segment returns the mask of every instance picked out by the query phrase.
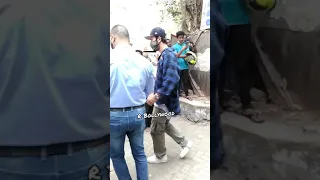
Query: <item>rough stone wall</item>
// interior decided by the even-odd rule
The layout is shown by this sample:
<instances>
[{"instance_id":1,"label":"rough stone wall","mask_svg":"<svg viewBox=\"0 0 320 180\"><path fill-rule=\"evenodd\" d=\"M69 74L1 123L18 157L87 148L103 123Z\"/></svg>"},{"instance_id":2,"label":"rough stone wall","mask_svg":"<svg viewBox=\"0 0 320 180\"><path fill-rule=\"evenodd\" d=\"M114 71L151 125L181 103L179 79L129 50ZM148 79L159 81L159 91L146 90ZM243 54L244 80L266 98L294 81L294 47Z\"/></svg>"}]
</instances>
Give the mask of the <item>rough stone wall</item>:
<instances>
[{"instance_id":1,"label":"rough stone wall","mask_svg":"<svg viewBox=\"0 0 320 180\"><path fill-rule=\"evenodd\" d=\"M286 79L288 90L295 102L295 103L300 104L305 109L320 110L320 98L319 94L320 88L320 73L319 69L320 65L320 38L320 32L298 32L277 28L261 28L259 31L258 36L262 43L265 51L268 55L271 61L275 66L282 77Z\"/></svg>"},{"instance_id":2,"label":"rough stone wall","mask_svg":"<svg viewBox=\"0 0 320 180\"><path fill-rule=\"evenodd\" d=\"M284 20L284 22L291 30L298 31L311 32L309 31L319 30L320 24L320 12L319 14L320 1L318 0L277 0L277 4L275 8L271 13L271 18L273 18L279 20Z\"/></svg>"},{"instance_id":3,"label":"rough stone wall","mask_svg":"<svg viewBox=\"0 0 320 180\"><path fill-rule=\"evenodd\" d=\"M300 105L305 109L320 109L320 97L318 93L320 90L320 72L317 67L320 67L320 39L317 37L320 37L320 12L318 7L320 7L320 0L279 0L274 10L270 13L269 17L262 14L265 13L254 12L252 15L252 24L258 26L258 38L262 45L263 49L282 77L286 80L289 92L296 103Z\"/></svg>"},{"instance_id":4,"label":"rough stone wall","mask_svg":"<svg viewBox=\"0 0 320 180\"><path fill-rule=\"evenodd\" d=\"M204 95L209 96L210 96L210 31L206 31L201 34L201 35L197 41L198 36L196 32L191 38L193 42L197 42L196 44L196 48L198 52L198 63L194 66L190 68L192 77L194 78L197 84L200 88Z\"/></svg>"}]
</instances>

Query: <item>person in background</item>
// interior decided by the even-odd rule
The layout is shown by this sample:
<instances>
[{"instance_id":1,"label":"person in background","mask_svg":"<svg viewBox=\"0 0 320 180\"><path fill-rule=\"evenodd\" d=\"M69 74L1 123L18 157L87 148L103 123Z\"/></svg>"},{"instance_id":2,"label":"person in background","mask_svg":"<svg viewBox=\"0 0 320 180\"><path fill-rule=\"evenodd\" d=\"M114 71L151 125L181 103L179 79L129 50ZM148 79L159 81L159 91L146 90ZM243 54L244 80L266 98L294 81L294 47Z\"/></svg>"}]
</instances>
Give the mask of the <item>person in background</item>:
<instances>
[{"instance_id":1,"label":"person in background","mask_svg":"<svg viewBox=\"0 0 320 180\"><path fill-rule=\"evenodd\" d=\"M102 179L109 179L110 166L109 148L110 144L109 85L109 42L106 38L109 33L108 9L111 4L102 1L64 0L47 1L30 0L26 1L1 1L0 6L0 120L0 180L50 180L54 179L65 180L85 179L89 180Z\"/></svg>"},{"instance_id":2,"label":"person in background","mask_svg":"<svg viewBox=\"0 0 320 180\"><path fill-rule=\"evenodd\" d=\"M180 93L181 96L185 96L187 99L192 100L191 96L189 96L189 90L193 90L191 83L189 72L189 66L187 62L185 60L186 54L189 50L190 52L189 46L185 43L185 39L186 35L183 31L178 31L176 34L178 41L172 48L175 50L176 56L178 58L178 62L180 70L181 70L180 77L180 89L183 90L184 94L182 93Z\"/></svg>"},{"instance_id":3,"label":"person in background","mask_svg":"<svg viewBox=\"0 0 320 180\"><path fill-rule=\"evenodd\" d=\"M158 63L158 68L156 76L156 80L154 90L154 92L149 95L147 99L147 103L154 106L153 114L166 113L170 116L160 116L152 118L151 129L151 134L153 142L154 152L153 156L148 157L148 163L162 163L167 162L167 154L165 142L165 133L167 133L175 142L181 146L182 150L180 154L180 158L184 158L189 151L192 145L192 141L189 140L170 123L171 117L169 114L173 114L176 115L180 114L180 105L178 92L179 82L179 68L176 56L172 48L168 48L166 44L166 33L162 28L158 27L151 30L150 36L147 36L146 39L150 40L150 45L153 50L161 53Z\"/></svg>"},{"instance_id":4,"label":"person in background","mask_svg":"<svg viewBox=\"0 0 320 180\"><path fill-rule=\"evenodd\" d=\"M172 47L172 43L170 39L166 39L166 43L168 47Z\"/></svg>"},{"instance_id":5,"label":"person in background","mask_svg":"<svg viewBox=\"0 0 320 180\"><path fill-rule=\"evenodd\" d=\"M255 60L256 54L256 50L253 43L251 36L251 24L249 18L249 9L247 6L245 1L233 0L221 0L220 3L221 8L221 12L225 19L229 27L227 40L226 45L226 51L224 59L221 64L220 72L219 95L219 100L220 104L223 109L227 109L229 107L225 101L224 96L225 81L226 82L228 76L226 75L228 66L230 66L234 73L237 81L237 93L240 98L241 103L242 107L242 114L249 118L253 121L258 123L263 122L258 116L260 112L254 108L251 102L252 100L250 95L250 91L252 87L254 87L255 82L263 82L262 78L258 68ZM269 94L266 89L264 83L257 84L260 89L264 91L269 98Z\"/></svg>"},{"instance_id":6,"label":"person in background","mask_svg":"<svg viewBox=\"0 0 320 180\"><path fill-rule=\"evenodd\" d=\"M144 117L145 111L145 103L148 95L152 93L154 87L153 66L144 57L136 53L129 43L129 32L123 25L116 25L111 29L110 38L110 43L112 44L113 52L110 57L112 63L110 65L110 124L111 146L111 157L114 169L119 180L125 180L132 179L129 172L126 162L124 148L126 136L128 137L130 144L133 157L135 161L136 169L137 179L142 180L148 180L149 175L148 170L147 160L144 149L144 139L145 121Z\"/></svg>"},{"instance_id":7,"label":"person in background","mask_svg":"<svg viewBox=\"0 0 320 180\"><path fill-rule=\"evenodd\" d=\"M188 46L189 47L189 51L193 52L193 53L197 54L197 50L195 46L195 43L189 38L188 37L185 41L185 42Z\"/></svg>"}]
</instances>

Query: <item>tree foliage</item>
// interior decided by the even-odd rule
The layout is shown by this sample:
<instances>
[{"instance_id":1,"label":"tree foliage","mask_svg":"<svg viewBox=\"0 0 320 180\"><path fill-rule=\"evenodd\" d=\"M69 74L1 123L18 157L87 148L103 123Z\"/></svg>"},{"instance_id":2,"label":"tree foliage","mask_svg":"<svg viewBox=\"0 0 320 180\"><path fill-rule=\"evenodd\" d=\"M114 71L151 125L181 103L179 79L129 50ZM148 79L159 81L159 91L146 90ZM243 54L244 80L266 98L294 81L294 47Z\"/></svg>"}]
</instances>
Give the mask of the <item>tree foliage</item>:
<instances>
[{"instance_id":1,"label":"tree foliage","mask_svg":"<svg viewBox=\"0 0 320 180\"><path fill-rule=\"evenodd\" d=\"M174 19L172 20L179 25L181 24L182 16L182 12L180 6L180 0L161 0L156 3L161 6L162 6L162 9L160 10L162 15L162 21L166 21L164 20L168 18Z\"/></svg>"},{"instance_id":2,"label":"tree foliage","mask_svg":"<svg viewBox=\"0 0 320 180\"><path fill-rule=\"evenodd\" d=\"M200 28L201 20L201 13L203 0L162 0L158 1L158 5L160 5L164 8L161 9L162 18L163 22L167 17L172 18L175 23L179 26L181 27L181 29L187 32L192 32L197 30Z\"/></svg>"}]
</instances>

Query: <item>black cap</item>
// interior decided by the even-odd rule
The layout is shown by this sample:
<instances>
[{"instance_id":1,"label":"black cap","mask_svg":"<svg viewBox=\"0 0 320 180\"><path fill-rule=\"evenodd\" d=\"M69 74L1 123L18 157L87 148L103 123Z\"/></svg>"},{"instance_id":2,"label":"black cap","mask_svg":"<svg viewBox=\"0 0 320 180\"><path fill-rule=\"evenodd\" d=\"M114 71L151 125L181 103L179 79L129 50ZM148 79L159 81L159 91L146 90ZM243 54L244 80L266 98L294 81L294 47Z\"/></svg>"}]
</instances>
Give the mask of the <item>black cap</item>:
<instances>
[{"instance_id":1,"label":"black cap","mask_svg":"<svg viewBox=\"0 0 320 180\"><path fill-rule=\"evenodd\" d=\"M155 27L157 28L153 28L150 34L150 35L145 37L146 39L151 40L152 37L159 36L163 38L167 37L166 36L165 30L159 27Z\"/></svg>"}]
</instances>

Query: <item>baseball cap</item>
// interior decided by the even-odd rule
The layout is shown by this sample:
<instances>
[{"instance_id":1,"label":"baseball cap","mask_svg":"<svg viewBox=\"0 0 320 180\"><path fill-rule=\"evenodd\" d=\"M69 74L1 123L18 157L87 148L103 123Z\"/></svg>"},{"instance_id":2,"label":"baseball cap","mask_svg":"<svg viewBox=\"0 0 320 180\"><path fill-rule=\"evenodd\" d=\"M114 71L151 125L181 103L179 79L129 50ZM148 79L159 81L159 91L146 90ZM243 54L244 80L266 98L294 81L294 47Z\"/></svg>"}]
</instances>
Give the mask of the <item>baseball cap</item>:
<instances>
[{"instance_id":1,"label":"baseball cap","mask_svg":"<svg viewBox=\"0 0 320 180\"><path fill-rule=\"evenodd\" d=\"M150 35L145 37L147 40L151 40L151 38L155 36L159 36L163 38L167 37L166 36L165 30L159 27L155 27L157 28L153 28L150 33Z\"/></svg>"}]
</instances>

